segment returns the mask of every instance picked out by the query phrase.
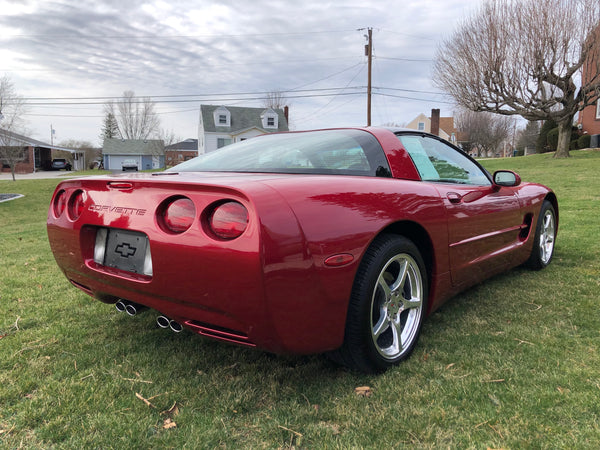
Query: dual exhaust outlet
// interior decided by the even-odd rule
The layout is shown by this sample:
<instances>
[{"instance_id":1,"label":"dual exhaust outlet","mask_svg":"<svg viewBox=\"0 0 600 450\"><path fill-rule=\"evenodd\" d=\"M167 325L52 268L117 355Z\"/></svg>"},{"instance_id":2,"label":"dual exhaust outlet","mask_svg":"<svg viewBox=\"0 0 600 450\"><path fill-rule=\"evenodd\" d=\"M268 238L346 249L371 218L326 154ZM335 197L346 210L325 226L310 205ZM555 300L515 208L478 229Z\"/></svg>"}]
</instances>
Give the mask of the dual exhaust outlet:
<instances>
[{"instance_id":1,"label":"dual exhaust outlet","mask_svg":"<svg viewBox=\"0 0 600 450\"><path fill-rule=\"evenodd\" d=\"M134 316L149 309L148 307L143 305L132 302L125 300L118 300L115 304L115 308L120 312L126 312L129 316ZM183 326L176 321L171 319L163 315L157 316L156 322L159 327L164 329L169 328L176 333L183 331Z\"/></svg>"}]
</instances>

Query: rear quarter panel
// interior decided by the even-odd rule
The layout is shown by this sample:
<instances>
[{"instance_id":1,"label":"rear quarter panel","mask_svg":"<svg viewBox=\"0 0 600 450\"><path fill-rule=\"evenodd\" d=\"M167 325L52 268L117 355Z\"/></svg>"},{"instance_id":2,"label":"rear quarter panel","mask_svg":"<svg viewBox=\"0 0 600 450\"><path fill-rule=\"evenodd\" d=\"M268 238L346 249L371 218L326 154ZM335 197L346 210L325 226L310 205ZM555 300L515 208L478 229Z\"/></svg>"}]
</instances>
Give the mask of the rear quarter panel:
<instances>
[{"instance_id":1,"label":"rear quarter panel","mask_svg":"<svg viewBox=\"0 0 600 450\"><path fill-rule=\"evenodd\" d=\"M435 250L432 272L437 281L443 273L448 273L447 232L445 213L441 199L435 189L421 183L387 178L309 176L300 175L271 181L266 183L276 191L294 214L301 242L296 239L289 223L276 221L277 212L267 216L260 212L263 231L265 291L273 325L284 342L298 341L305 349L323 344L323 330L331 331L327 349L336 349L342 342L348 303L355 275L363 255L373 239L387 228L399 223L415 223L425 229ZM352 255L353 261L340 267L332 267L325 264L326 258L343 253ZM281 242L296 249L284 256L281 252ZM257 209L262 210L262 206L257 201Z\"/></svg>"}]
</instances>

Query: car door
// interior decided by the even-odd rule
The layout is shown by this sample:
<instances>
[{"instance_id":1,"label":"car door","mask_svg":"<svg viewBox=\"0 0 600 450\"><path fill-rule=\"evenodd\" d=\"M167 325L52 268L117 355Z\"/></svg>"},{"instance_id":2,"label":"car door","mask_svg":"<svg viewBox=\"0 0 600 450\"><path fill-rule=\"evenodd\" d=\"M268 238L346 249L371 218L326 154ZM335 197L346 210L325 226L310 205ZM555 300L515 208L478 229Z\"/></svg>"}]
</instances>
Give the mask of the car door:
<instances>
[{"instance_id":1,"label":"car door","mask_svg":"<svg viewBox=\"0 0 600 450\"><path fill-rule=\"evenodd\" d=\"M400 139L413 160L423 181L434 185L443 199L448 227L449 263L453 285L459 286L469 285L511 266L512 252L516 250L521 242L519 236L523 222L519 201L514 188L494 185L481 167L461 151L442 141L426 135L400 135Z\"/></svg>"}]
</instances>

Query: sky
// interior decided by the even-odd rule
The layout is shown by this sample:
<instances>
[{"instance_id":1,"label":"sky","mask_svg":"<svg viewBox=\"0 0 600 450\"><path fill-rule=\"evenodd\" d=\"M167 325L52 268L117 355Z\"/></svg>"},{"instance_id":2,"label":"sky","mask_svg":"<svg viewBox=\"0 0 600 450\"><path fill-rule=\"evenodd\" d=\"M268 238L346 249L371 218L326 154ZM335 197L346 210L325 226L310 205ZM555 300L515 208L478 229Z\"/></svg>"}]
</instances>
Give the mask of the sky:
<instances>
[{"instance_id":1,"label":"sky","mask_svg":"<svg viewBox=\"0 0 600 450\"><path fill-rule=\"evenodd\" d=\"M440 108L442 116L453 115L452 101L431 83L432 64L438 45L453 32L464 18L476 11L483 0L347 0L337 1L315 0L290 1L276 0L156 0L152 1L130 0L61 0L0 0L0 76L7 75L27 105L26 122L29 137L50 143L52 128L54 145L70 140L87 141L99 147L103 118L103 104L129 90L142 97L149 97L155 102L162 128L181 139L198 137L199 104L263 107L266 92L283 91L290 111L290 130L367 125L367 60L364 49L368 27L373 29L372 104L372 125L407 124L420 113L430 114L432 108Z\"/></svg>"}]
</instances>

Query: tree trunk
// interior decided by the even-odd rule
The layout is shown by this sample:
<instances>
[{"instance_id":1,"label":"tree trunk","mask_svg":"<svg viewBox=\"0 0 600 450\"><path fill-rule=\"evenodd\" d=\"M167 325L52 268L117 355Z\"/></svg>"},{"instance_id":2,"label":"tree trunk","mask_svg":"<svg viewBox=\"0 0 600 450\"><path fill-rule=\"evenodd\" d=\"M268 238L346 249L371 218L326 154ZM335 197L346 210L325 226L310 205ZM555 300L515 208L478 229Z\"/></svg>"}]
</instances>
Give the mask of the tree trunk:
<instances>
[{"instance_id":1,"label":"tree trunk","mask_svg":"<svg viewBox=\"0 0 600 450\"><path fill-rule=\"evenodd\" d=\"M10 165L10 166L12 178L13 181L16 181L15 176L15 164L13 163L11 164Z\"/></svg>"},{"instance_id":2,"label":"tree trunk","mask_svg":"<svg viewBox=\"0 0 600 450\"><path fill-rule=\"evenodd\" d=\"M571 136L572 126L572 118L558 122L558 131L559 129L557 149L554 156L556 158L566 158L570 157L569 149Z\"/></svg>"}]
</instances>

